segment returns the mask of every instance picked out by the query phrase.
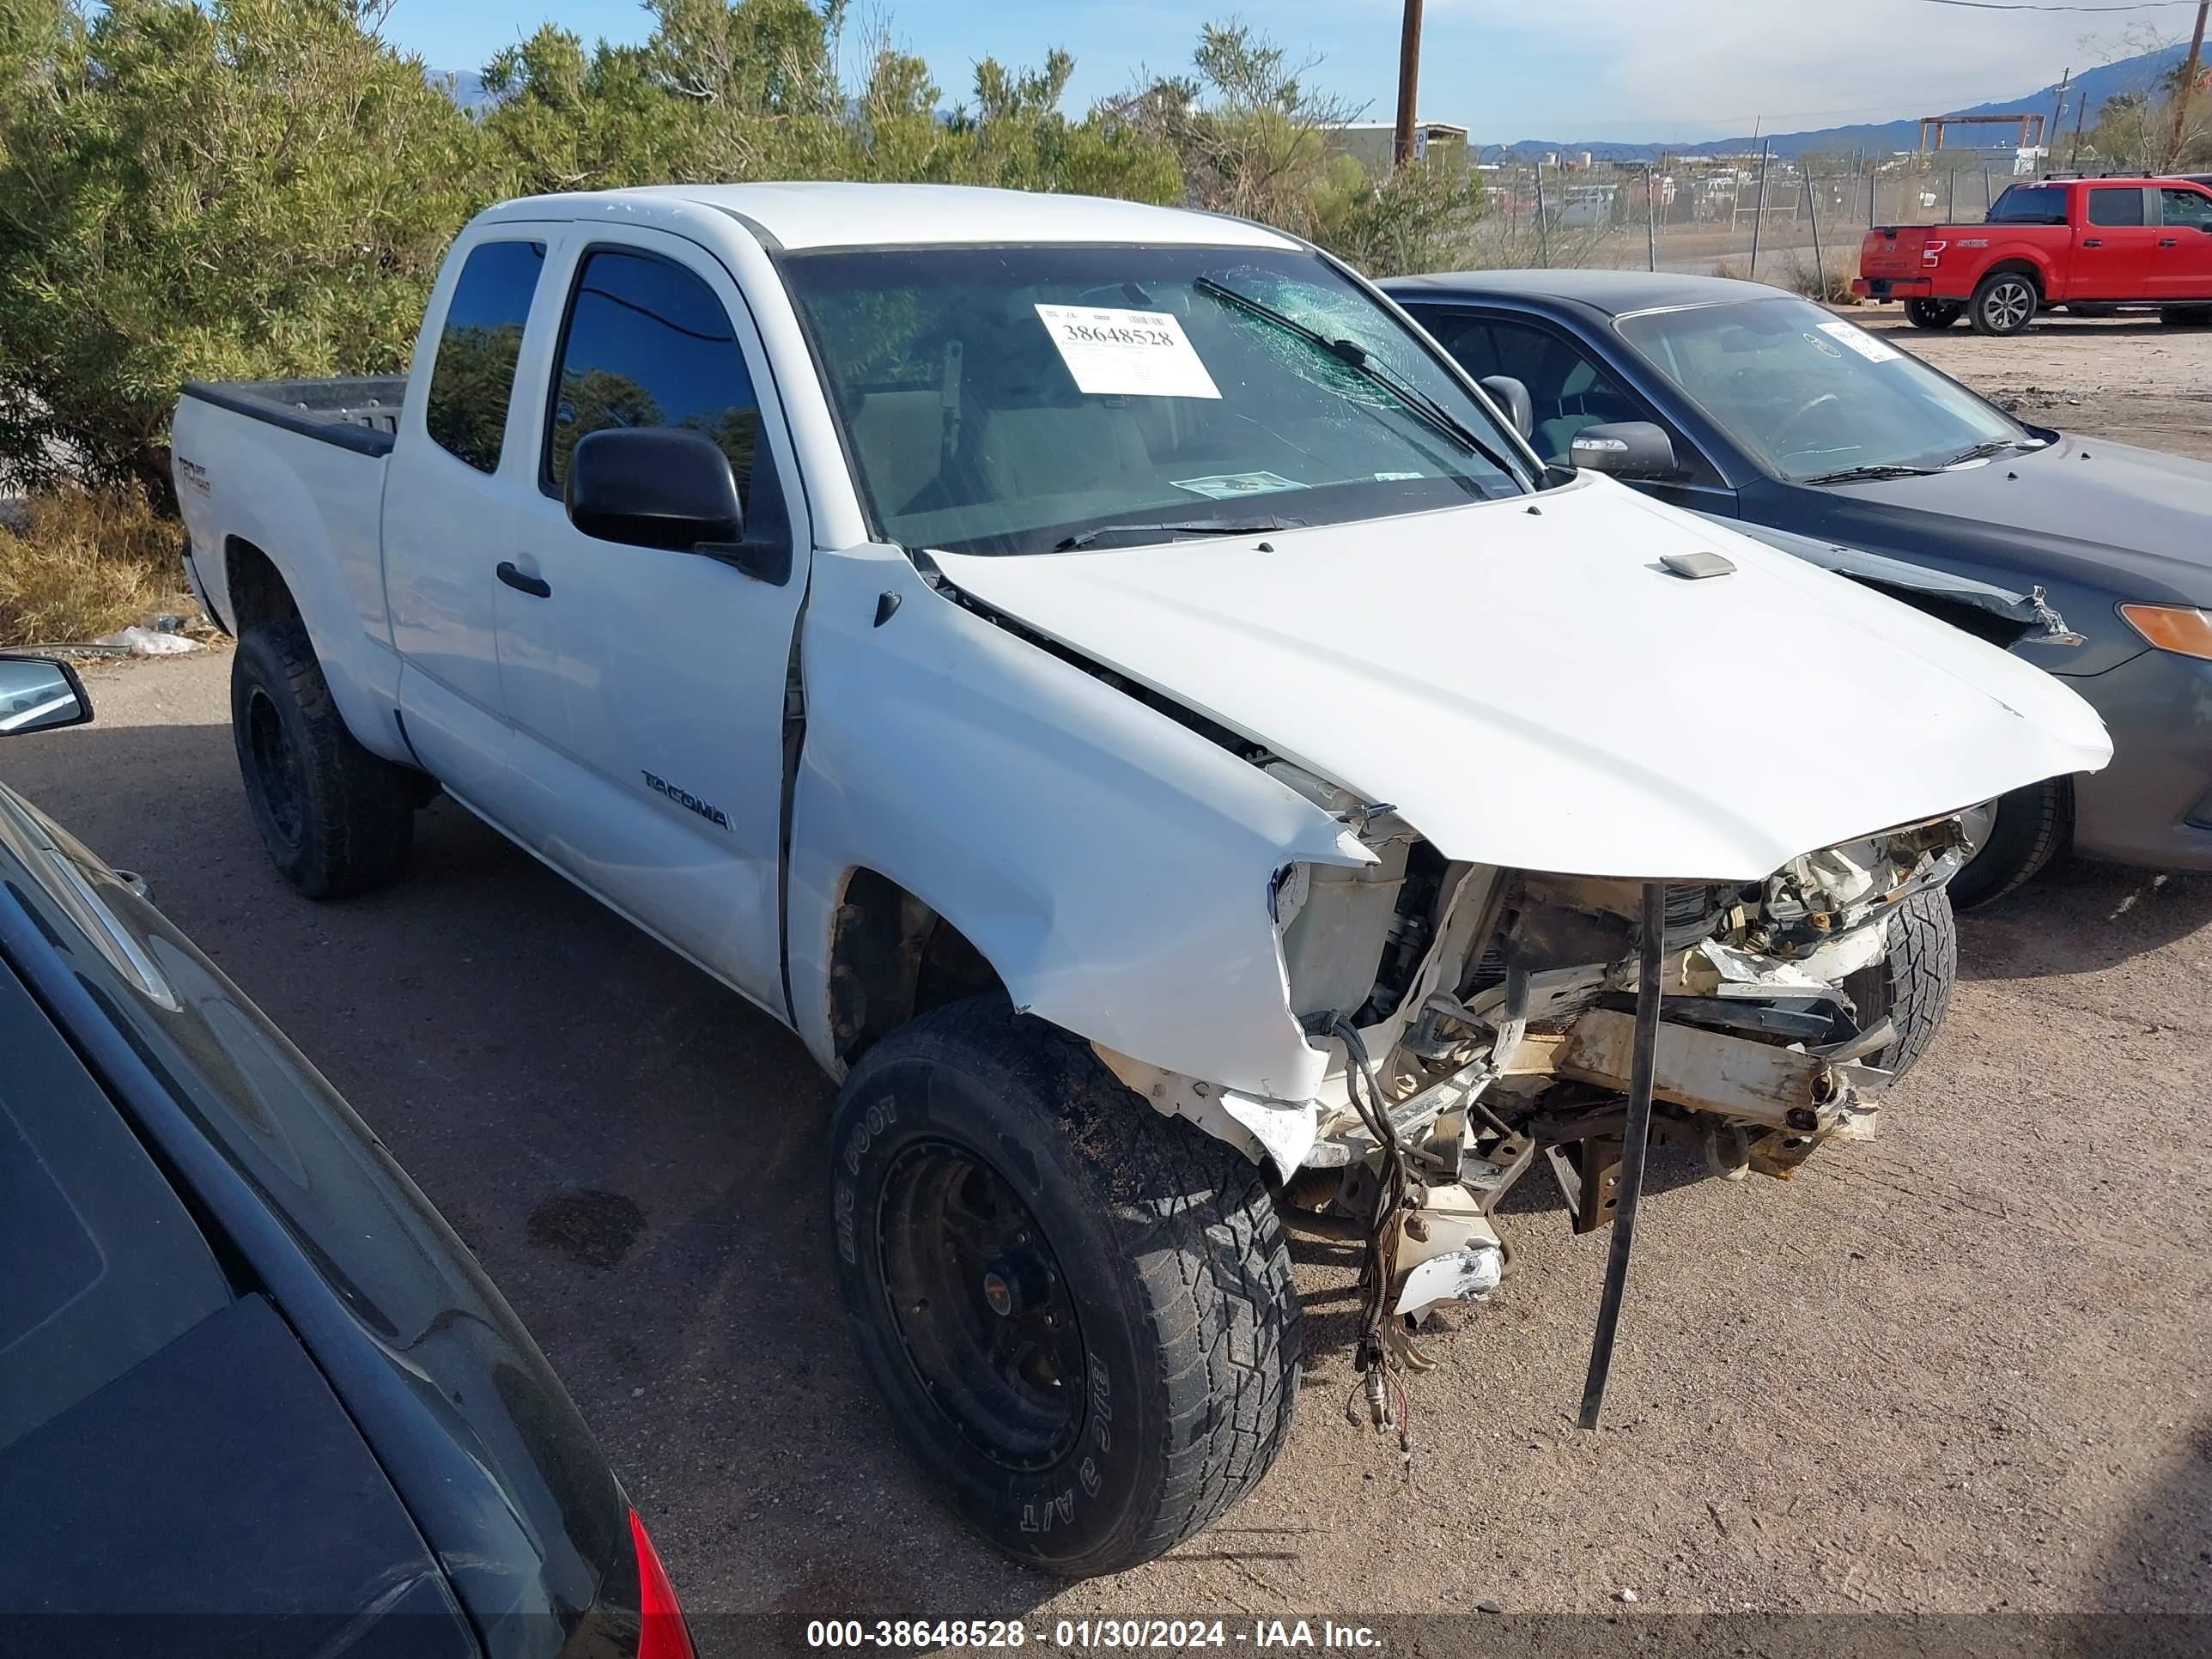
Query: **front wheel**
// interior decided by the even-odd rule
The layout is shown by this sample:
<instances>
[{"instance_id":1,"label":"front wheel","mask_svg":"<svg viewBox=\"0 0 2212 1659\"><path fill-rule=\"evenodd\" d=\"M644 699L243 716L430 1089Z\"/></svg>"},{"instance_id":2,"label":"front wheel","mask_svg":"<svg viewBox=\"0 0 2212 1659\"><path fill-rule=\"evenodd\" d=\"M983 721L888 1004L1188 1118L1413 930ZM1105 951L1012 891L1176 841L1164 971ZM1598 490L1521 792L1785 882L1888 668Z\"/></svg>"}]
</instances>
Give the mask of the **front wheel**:
<instances>
[{"instance_id":1,"label":"front wheel","mask_svg":"<svg viewBox=\"0 0 2212 1659\"><path fill-rule=\"evenodd\" d=\"M1896 1033L1883 1048L1865 1057L1869 1064L1900 1079L1926 1052L1948 1011L1957 977L1957 944L1954 916L1946 890L1936 888L1909 897L1890 915L1885 957L1850 976L1844 983L1864 1025L1888 1017Z\"/></svg>"},{"instance_id":2,"label":"front wheel","mask_svg":"<svg viewBox=\"0 0 2212 1659\"><path fill-rule=\"evenodd\" d=\"M1990 336L2011 336L2024 331L2034 319L2040 300L2033 280L2018 271L1999 271L1984 277L1976 288L1969 304L1969 316L1975 332Z\"/></svg>"},{"instance_id":3,"label":"front wheel","mask_svg":"<svg viewBox=\"0 0 2212 1659\"><path fill-rule=\"evenodd\" d=\"M831 1127L833 1223L841 1296L860 1358L932 1486L983 1537L1015 1559L1070 1577L1119 1571L1153 1558L1206 1526L1260 1481L1284 1443L1291 1422L1302 1360L1301 1319L1284 1237L1261 1172L1238 1152L1130 1093L1084 1045L992 995L944 1006L891 1033L865 1056L842 1089Z\"/></svg>"},{"instance_id":4,"label":"front wheel","mask_svg":"<svg viewBox=\"0 0 2212 1659\"><path fill-rule=\"evenodd\" d=\"M1941 331L1952 327L1963 313L1965 307L1960 302L1927 298L1913 298L1905 301L1904 312L1908 322L1916 328L1930 331Z\"/></svg>"}]
</instances>

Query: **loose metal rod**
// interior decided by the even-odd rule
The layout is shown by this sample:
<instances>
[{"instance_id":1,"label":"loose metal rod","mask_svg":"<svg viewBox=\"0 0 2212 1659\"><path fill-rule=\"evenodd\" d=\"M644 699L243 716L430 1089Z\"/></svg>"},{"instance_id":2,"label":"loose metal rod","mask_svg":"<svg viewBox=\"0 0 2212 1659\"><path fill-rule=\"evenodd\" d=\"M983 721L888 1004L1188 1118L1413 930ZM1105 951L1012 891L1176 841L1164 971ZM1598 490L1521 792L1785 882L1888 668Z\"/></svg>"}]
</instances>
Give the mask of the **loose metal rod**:
<instances>
[{"instance_id":1,"label":"loose metal rod","mask_svg":"<svg viewBox=\"0 0 2212 1659\"><path fill-rule=\"evenodd\" d=\"M1630 1091L1607 1267L1579 1419L1581 1428L1592 1431L1597 1425L1610 1367L1633 1243L1633 1228L1646 1164L1662 1000L1660 973L1664 927L1664 883L1645 883L1642 893L1638 987Z\"/></svg>"}]
</instances>

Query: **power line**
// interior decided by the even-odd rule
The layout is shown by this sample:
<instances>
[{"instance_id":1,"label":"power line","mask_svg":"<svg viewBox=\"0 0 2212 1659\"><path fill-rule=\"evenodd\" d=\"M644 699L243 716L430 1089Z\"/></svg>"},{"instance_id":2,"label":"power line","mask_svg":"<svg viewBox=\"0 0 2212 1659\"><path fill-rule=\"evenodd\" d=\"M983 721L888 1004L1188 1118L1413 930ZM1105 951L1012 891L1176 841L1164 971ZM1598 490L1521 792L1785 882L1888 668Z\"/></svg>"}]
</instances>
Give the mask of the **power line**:
<instances>
[{"instance_id":1,"label":"power line","mask_svg":"<svg viewBox=\"0 0 2212 1659\"><path fill-rule=\"evenodd\" d=\"M1923 0L1926 3L1977 9L2049 13L2124 13L2196 4L2197 0L2135 0L2134 3L2110 4L2025 3L2010 0Z\"/></svg>"}]
</instances>

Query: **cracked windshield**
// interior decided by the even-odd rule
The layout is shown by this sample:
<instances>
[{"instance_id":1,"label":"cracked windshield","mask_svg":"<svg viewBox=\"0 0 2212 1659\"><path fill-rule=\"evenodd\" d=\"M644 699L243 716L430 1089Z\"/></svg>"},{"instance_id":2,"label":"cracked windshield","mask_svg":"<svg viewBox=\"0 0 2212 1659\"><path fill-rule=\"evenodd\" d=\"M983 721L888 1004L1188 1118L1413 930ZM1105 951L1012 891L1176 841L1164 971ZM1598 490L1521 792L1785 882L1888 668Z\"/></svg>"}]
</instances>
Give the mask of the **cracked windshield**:
<instances>
[{"instance_id":1,"label":"cracked windshield","mask_svg":"<svg viewBox=\"0 0 2212 1659\"><path fill-rule=\"evenodd\" d=\"M1505 436L1474 398L1393 318L1318 258L1302 251L1170 246L895 249L789 255L781 263L819 354L861 483L883 534L902 545L970 553L1027 553L1378 518L1517 494L1528 488Z\"/></svg>"}]
</instances>

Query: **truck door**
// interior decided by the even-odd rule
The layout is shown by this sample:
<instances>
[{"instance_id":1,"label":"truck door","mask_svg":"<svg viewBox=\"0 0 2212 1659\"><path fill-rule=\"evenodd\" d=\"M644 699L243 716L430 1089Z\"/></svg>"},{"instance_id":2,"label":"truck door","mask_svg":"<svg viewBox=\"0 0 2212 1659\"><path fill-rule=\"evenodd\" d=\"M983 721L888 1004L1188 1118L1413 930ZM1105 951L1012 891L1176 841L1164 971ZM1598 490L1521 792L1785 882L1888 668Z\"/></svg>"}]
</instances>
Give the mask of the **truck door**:
<instances>
[{"instance_id":1,"label":"truck door","mask_svg":"<svg viewBox=\"0 0 2212 1659\"><path fill-rule=\"evenodd\" d=\"M2083 186L2085 203L2082 221L2076 232L2075 255L2066 297L2082 300L2150 299L2159 233L2148 199L2155 193L2138 185L2098 184Z\"/></svg>"},{"instance_id":2,"label":"truck door","mask_svg":"<svg viewBox=\"0 0 2212 1659\"><path fill-rule=\"evenodd\" d=\"M451 255L429 313L440 321L418 353L417 379L428 375L422 396L409 398L387 471L381 531L386 597L402 668L398 702L414 751L448 789L478 810L498 814L509 733L501 718L491 572L515 496L527 487L535 450L520 430L508 441L518 363L555 225L495 224L472 246Z\"/></svg>"},{"instance_id":3,"label":"truck door","mask_svg":"<svg viewBox=\"0 0 2212 1659\"><path fill-rule=\"evenodd\" d=\"M502 705L514 732L508 763L515 833L556 868L757 1001L782 1015L780 872L787 673L811 541L790 441L773 398L764 356L743 297L726 270L700 246L668 233L598 223L577 228L557 264L564 310L537 387L532 478L518 506L494 590ZM787 525L794 551L784 580L767 581L710 556L597 540L570 523L562 497L571 453L586 434L616 426L685 428L710 436L731 459L752 537L765 525Z\"/></svg>"},{"instance_id":4,"label":"truck door","mask_svg":"<svg viewBox=\"0 0 2212 1659\"><path fill-rule=\"evenodd\" d=\"M2158 188L2161 220L2155 250L2155 279L2152 295L2163 302L2188 301L2212 302L2212 192L2191 186L2166 185Z\"/></svg>"}]
</instances>

